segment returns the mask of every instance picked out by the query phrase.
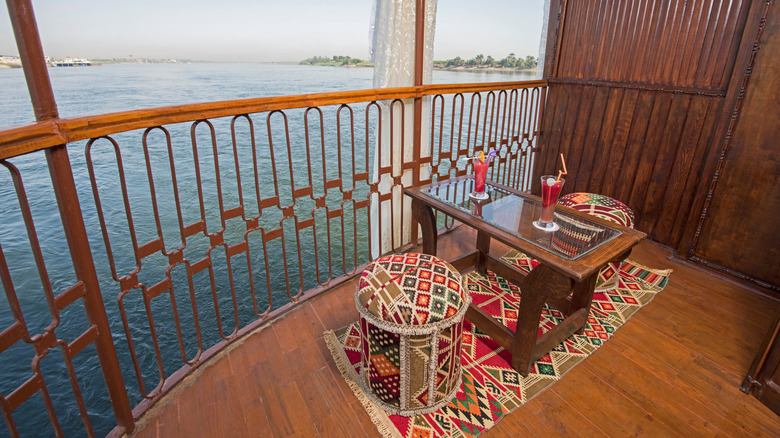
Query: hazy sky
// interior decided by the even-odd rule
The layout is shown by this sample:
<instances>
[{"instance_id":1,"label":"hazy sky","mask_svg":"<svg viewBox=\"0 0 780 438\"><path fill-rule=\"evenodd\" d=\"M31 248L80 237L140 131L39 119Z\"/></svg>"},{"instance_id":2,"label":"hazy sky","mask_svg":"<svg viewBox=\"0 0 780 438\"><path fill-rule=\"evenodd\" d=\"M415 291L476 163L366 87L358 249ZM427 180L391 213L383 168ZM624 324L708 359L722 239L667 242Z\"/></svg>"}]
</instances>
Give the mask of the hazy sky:
<instances>
[{"instance_id":1,"label":"hazy sky","mask_svg":"<svg viewBox=\"0 0 780 438\"><path fill-rule=\"evenodd\" d=\"M118 58L171 58L218 61L297 61L312 56L346 55L367 60L372 0L232 0L224 2L207 0L32 0L46 55L51 57ZM500 59L512 52L519 56L537 55L541 29L543 0L439 0L434 59L470 58L480 53ZM6 8L0 8L0 55L18 55Z\"/></svg>"}]
</instances>

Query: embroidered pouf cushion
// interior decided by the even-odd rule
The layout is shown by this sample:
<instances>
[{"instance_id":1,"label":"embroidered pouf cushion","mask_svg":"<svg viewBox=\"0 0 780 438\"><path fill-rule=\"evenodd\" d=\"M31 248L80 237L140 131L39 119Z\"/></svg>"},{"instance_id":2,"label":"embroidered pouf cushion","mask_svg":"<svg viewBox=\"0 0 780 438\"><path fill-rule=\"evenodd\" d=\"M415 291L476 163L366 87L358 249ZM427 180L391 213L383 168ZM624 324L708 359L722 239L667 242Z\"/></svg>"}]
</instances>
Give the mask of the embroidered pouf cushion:
<instances>
[{"instance_id":1,"label":"embroidered pouf cushion","mask_svg":"<svg viewBox=\"0 0 780 438\"><path fill-rule=\"evenodd\" d=\"M591 193L584 193L578 192L563 196L558 200L558 204L570 207L575 209L630 228L634 228L634 216L633 212L627 205L613 198L603 195ZM618 272L620 268L620 262L615 263L610 263L599 272L599 277L596 284L596 290L612 290L618 286Z\"/></svg>"},{"instance_id":2,"label":"embroidered pouf cushion","mask_svg":"<svg viewBox=\"0 0 780 438\"><path fill-rule=\"evenodd\" d=\"M598 194L590 193L571 193L560 198L557 203L587 213L594 215L603 219L608 220L630 228L634 228L634 215L631 209L623 203L610 197Z\"/></svg>"},{"instance_id":3,"label":"embroidered pouf cushion","mask_svg":"<svg viewBox=\"0 0 780 438\"><path fill-rule=\"evenodd\" d=\"M409 253L384 256L371 263L362 273L356 293L356 305L360 315L361 351L360 382L369 398L390 414L409 416L434 412L451 401L461 385L461 343L463 318L471 300L470 296L463 286L460 274L449 264L431 255Z\"/></svg>"}]
</instances>

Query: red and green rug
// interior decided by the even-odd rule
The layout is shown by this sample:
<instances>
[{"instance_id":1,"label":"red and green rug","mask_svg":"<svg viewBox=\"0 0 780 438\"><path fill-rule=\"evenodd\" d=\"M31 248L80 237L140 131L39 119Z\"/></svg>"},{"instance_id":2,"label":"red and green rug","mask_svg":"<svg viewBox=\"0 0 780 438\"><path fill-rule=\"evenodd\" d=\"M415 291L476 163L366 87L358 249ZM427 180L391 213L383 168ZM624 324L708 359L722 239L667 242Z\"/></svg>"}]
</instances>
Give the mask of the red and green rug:
<instances>
[{"instance_id":1,"label":"red and green rug","mask_svg":"<svg viewBox=\"0 0 780 438\"><path fill-rule=\"evenodd\" d=\"M362 403L380 432L387 437L471 437L479 435L494 425L505 415L518 408L558 380L567 372L606 342L631 315L648 302L666 286L670 272L650 269L627 260L621 264L618 287L610 291L599 291L595 293L587 328L582 335L573 335L535 363L528 377L523 377L509 366L510 355L494 341L466 320L464 326L462 361L463 379L461 389L451 403L434 413L412 417L388 415L369 400L360 387L357 371L360 362L359 331L354 324L336 331L327 331L324 335L332 355L344 378ZM512 330L515 330L520 289L490 272L486 277L472 272L464 279L474 302ZM545 307L540 324L539 334L544 333L564 318L556 309ZM531 263L523 254L512 252L503 258L521 269L527 270Z\"/></svg>"}]
</instances>

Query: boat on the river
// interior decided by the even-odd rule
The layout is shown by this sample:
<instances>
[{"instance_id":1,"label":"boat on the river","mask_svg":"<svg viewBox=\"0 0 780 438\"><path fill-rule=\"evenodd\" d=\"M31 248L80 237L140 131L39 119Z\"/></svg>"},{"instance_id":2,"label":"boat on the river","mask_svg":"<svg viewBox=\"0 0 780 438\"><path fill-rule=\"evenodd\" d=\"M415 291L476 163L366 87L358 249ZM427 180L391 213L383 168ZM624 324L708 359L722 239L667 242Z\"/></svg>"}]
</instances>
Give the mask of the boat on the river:
<instances>
[{"instance_id":1,"label":"boat on the river","mask_svg":"<svg viewBox=\"0 0 780 438\"><path fill-rule=\"evenodd\" d=\"M55 67L77 67L90 66L93 64L90 60L83 58L63 58L65 59L54 61L50 64Z\"/></svg>"}]
</instances>

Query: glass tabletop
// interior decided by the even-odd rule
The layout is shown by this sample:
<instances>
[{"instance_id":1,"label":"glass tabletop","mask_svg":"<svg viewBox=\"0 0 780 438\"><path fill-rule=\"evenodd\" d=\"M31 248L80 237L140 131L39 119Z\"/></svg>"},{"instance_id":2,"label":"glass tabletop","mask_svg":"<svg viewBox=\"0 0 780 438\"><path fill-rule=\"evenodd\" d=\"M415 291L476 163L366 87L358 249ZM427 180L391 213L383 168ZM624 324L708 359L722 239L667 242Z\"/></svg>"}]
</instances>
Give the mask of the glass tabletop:
<instances>
[{"instance_id":1,"label":"glass tabletop","mask_svg":"<svg viewBox=\"0 0 780 438\"><path fill-rule=\"evenodd\" d=\"M472 199L468 194L474 191L474 178L467 178L435 185L422 191L422 192L514 235L523 240L569 260L574 260L586 254L605 243L620 235L620 231L573 214L556 209L554 220L559 226L558 231L543 231L533 226L532 222L538 219L541 211L540 202L520 196L493 185L488 180L485 190L489 195L488 199L480 201Z\"/></svg>"}]
</instances>

